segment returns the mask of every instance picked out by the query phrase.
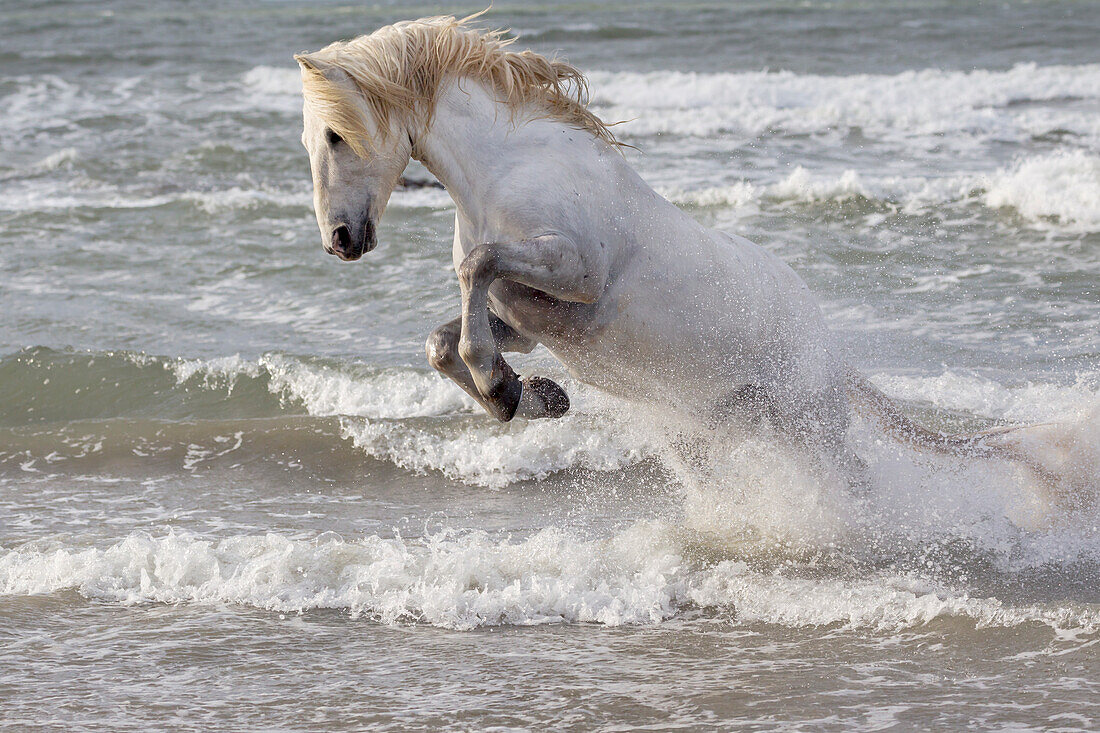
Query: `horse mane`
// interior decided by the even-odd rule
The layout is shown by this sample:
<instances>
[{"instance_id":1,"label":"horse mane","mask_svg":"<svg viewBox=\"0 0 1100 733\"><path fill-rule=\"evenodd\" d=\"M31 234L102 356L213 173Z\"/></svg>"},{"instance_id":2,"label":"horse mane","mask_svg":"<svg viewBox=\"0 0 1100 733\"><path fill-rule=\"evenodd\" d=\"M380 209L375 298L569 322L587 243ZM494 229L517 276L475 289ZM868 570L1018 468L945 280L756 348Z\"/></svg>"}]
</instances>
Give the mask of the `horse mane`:
<instances>
[{"instance_id":1,"label":"horse mane","mask_svg":"<svg viewBox=\"0 0 1100 733\"><path fill-rule=\"evenodd\" d=\"M544 116L586 131L612 145L620 146L608 125L587 109L588 87L584 73L560 58L549 58L531 51L514 52L507 49L516 39L504 37L505 30L479 30L469 24L479 13L459 20L452 16L440 16L396 23L351 40L335 42L316 52L294 56L303 68L303 93L306 104L361 157L368 155L362 141L370 137L369 120L364 119L364 108L373 116L382 135L388 134L395 115L420 115L429 123L439 89L450 78L471 78L491 87L513 114L521 108L541 109ZM336 83L324 73L333 66L347 73L361 94L350 93L346 86Z\"/></svg>"}]
</instances>

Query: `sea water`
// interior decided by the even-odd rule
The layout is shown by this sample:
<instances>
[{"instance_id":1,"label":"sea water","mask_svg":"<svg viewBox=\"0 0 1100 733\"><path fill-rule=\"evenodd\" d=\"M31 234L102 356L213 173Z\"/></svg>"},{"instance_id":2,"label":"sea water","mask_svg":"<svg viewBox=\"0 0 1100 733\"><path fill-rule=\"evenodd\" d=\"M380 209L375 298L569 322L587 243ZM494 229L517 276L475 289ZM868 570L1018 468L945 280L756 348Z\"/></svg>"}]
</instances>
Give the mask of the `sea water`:
<instances>
[{"instance_id":1,"label":"sea water","mask_svg":"<svg viewBox=\"0 0 1100 733\"><path fill-rule=\"evenodd\" d=\"M1088 495L1052 496L1014 466L928 457L898 446L860 419L851 440L868 464L870 487L859 491L761 436L694 435L705 450L687 459L674 448L686 428L577 384L544 351L513 359L521 373L543 373L567 386L574 408L562 421L496 423L425 364L423 340L460 311L450 254L454 210L444 190L397 190L379 227L379 248L350 266L323 254L312 212L308 160L300 145L300 77L290 55L406 18L481 8L429 4L74 2L7 0L0 10L0 728L36 729L633 729L1095 729L1100 726L1100 511ZM918 419L938 429L971 430L1003 424L1054 423L1086 489L1100 471L1088 456L1100 432L1100 5L1088 2L872 2L684 3L497 3L483 23L511 28L519 47L564 55L589 74L593 111L617 125L629 161L661 193L707 225L749 237L790 262L816 293L851 362Z\"/></svg>"}]
</instances>

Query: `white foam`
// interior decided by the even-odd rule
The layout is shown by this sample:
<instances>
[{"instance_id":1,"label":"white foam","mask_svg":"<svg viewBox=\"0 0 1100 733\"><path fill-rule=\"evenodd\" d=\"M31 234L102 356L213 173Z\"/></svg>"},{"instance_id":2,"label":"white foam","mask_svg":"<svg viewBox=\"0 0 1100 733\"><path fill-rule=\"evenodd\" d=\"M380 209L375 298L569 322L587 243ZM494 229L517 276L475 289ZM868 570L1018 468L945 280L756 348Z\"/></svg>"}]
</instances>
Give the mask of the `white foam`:
<instances>
[{"instance_id":1,"label":"white foam","mask_svg":"<svg viewBox=\"0 0 1100 733\"><path fill-rule=\"evenodd\" d=\"M1070 628L1093 632L1100 624L1100 613L1086 606L1039 607L1031 606L1013 607L994 598L972 598L966 592L954 591L913 576L885 574L861 580L811 580L766 573L752 573L742 562L724 562L715 567L690 594L692 601L701 606L731 606L742 623L760 622L793 626L834 626L895 630L921 627L937 619L956 618L969 620L979 627L1010 627L1031 623L1044 624L1059 630Z\"/></svg>"},{"instance_id":2,"label":"white foam","mask_svg":"<svg viewBox=\"0 0 1100 733\"><path fill-rule=\"evenodd\" d=\"M767 189L768 196L781 201L790 200L806 202L833 201L841 203L856 198L869 198L871 195L861 181L859 174L853 170L845 170L839 177L822 179L813 177L799 165L787 178Z\"/></svg>"},{"instance_id":3,"label":"white foam","mask_svg":"<svg viewBox=\"0 0 1100 733\"><path fill-rule=\"evenodd\" d=\"M272 356L264 358L263 362L271 377L269 388L272 392L302 402L311 415L349 415L373 418L402 418L441 415L474 409L474 402L456 386L435 373L402 369L385 370L363 374L349 374L334 368L308 365L290 359Z\"/></svg>"},{"instance_id":4,"label":"white foam","mask_svg":"<svg viewBox=\"0 0 1100 733\"><path fill-rule=\"evenodd\" d=\"M198 190L169 194L146 195L141 191L87 180L67 181L61 185L51 181L39 182L24 179L16 186L9 186L0 200L0 211L50 211L83 207L113 209L134 209L158 207L182 202L194 205L206 213L215 214L272 206L300 209L303 215L312 216L312 191L306 178L301 185L289 186L285 189L229 187L213 190ZM419 208L446 209L454 206L448 194L440 189L395 190L388 205L393 208ZM48 171L63 168L79 158L73 149L64 149L37 163L34 170Z\"/></svg>"},{"instance_id":5,"label":"white foam","mask_svg":"<svg viewBox=\"0 0 1100 733\"><path fill-rule=\"evenodd\" d=\"M729 208L741 215L757 214L763 206L784 206L792 203L809 204L828 202L841 204L859 198L885 197L895 195L890 189L898 187L899 179L877 182L873 189L857 171L848 168L838 175L813 173L798 165L788 175L774 183L739 181L729 185L694 189L671 187L659 189L660 193L671 201L682 206Z\"/></svg>"},{"instance_id":6,"label":"white foam","mask_svg":"<svg viewBox=\"0 0 1100 733\"><path fill-rule=\"evenodd\" d=\"M764 623L798 627L830 626L895 630L922 626L937 619L959 618L981 626L1009 627L1030 623L1044 624L1061 632L1094 632L1100 624L1100 611L1068 603L1045 606L1012 606L993 598L980 598L906 574L874 573L851 579L809 579L750 569L745 562L730 559L711 565L690 560L675 533L661 523L641 522L608 537L593 540L559 528L547 528L523 539L449 530L417 539L370 537L348 542L328 532L314 540L294 540L275 534L210 540L174 533L156 537L138 532L105 549L0 549L0 595L26 596L74 590L89 598L122 603L229 603L282 612L340 609L387 623L416 622L457 629L503 624L594 623L611 626L656 623L696 607L731 617L738 623Z\"/></svg>"},{"instance_id":7,"label":"white foam","mask_svg":"<svg viewBox=\"0 0 1100 733\"><path fill-rule=\"evenodd\" d=\"M86 92L75 84L55 75L24 76L7 77L8 81L15 89L4 97L4 105L0 106L0 141L9 136L17 135L25 128L38 129L65 124L70 118L80 114L92 114L102 110L102 100Z\"/></svg>"},{"instance_id":8,"label":"white foam","mask_svg":"<svg viewBox=\"0 0 1100 733\"><path fill-rule=\"evenodd\" d=\"M449 477L473 484L496 488L573 467L599 471L614 470L640 461L650 446L622 421L609 401L577 384L566 385L573 403L571 413L562 420L516 421L505 426L483 415L481 408L454 384L434 372L397 368L384 370L328 365L271 353L253 361L237 355L212 359L180 360L165 363L179 384L195 380L208 389L225 389L231 393L241 379L267 378L267 390L283 399L303 406L311 416L342 416L342 434L368 455L414 471L439 471ZM449 416L447 421L416 419Z\"/></svg>"},{"instance_id":9,"label":"white foam","mask_svg":"<svg viewBox=\"0 0 1100 733\"><path fill-rule=\"evenodd\" d=\"M436 470L451 478L470 484L499 488L524 480L543 478L555 472L575 467L598 471L610 471L636 463L645 456L645 443L601 419L591 419L577 404L577 389L569 389L574 405L570 415L558 420L516 421L505 426L480 415L457 430L449 427L416 425L378 421L345 421L343 433L367 454L415 471Z\"/></svg>"},{"instance_id":10,"label":"white foam","mask_svg":"<svg viewBox=\"0 0 1100 733\"><path fill-rule=\"evenodd\" d=\"M1072 384L1061 384L1048 382L1029 382L1014 386L1007 386L978 374L946 370L938 375L902 375L880 374L872 376L873 381L889 394L900 399L920 401L963 412L1018 423L1029 423L1062 420L1076 416L1081 406L1091 404L1100 394L1100 373L1079 373Z\"/></svg>"},{"instance_id":11,"label":"white foam","mask_svg":"<svg viewBox=\"0 0 1100 733\"><path fill-rule=\"evenodd\" d=\"M398 190L394 191L388 203L388 208L411 208L448 209L453 207L453 202L446 191L436 188L418 188L420 189Z\"/></svg>"},{"instance_id":12,"label":"white foam","mask_svg":"<svg viewBox=\"0 0 1100 733\"><path fill-rule=\"evenodd\" d=\"M887 75L824 76L781 72L693 73L666 71L644 72L594 72L589 75L595 105L604 118L633 120L617 131L629 136L665 134L708 136L723 133L754 137L774 130L799 134L818 134L857 128L866 134L931 146L995 138L1021 140L1056 130L1067 130L1093 139L1100 135L1100 120L1072 105L1058 105L1060 99L1100 100L1100 65L1046 66L1020 64L1007 71L978 70L967 72L930 69ZM1016 102L1048 102L1041 112Z\"/></svg>"},{"instance_id":13,"label":"white foam","mask_svg":"<svg viewBox=\"0 0 1100 733\"><path fill-rule=\"evenodd\" d=\"M205 387L212 389L224 387L231 389L241 377L258 377L263 367L259 362L243 359L239 354L209 359L179 359L165 363L165 367L175 375L177 383L181 384L195 378L201 379Z\"/></svg>"},{"instance_id":14,"label":"white foam","mask_svg":"<svg viewBox=\"0 0 1100 733\"><path fill-rule=\"evenodd\" d=\"M1036 222L1052 220L1063 227L1089 232L1100 232L1100 155L1074 150L1021 159L1016 164L989 177L984 196L985 203L991 207L1011 207L1024 217Z\"/></svg>"},{"instance_id":15,"label":"white foam","mask_svg":"<svg viewBox=\"0 0 1100 733\"><path fill-rule=\"evenodd\" d=\"M1008 387L977 375L948 372L934 377L878 376L874 379L890 394L1002 420L1024 427L995 440L1027 458L1028 465L1043 467L1046 477L1016 461L952 459L907 450L872 430L864 432L857 450L872 467L877 489L865 508L864 527L890 526L910 540L922 536L952 536L992 553L1007 567L1065 562L1073 558L1100 560L1100 547L1094 535L1100 513L1100 389L1096 374L1080 374L1073 384L1031 383ZM1047 541L1054 530L1060 533L1058 543Z\"/></svg>"},{"instance_id":16,"label":"white foam","mask_svg":"<svg viewBox=\"0 0 1100 733\"><path fill-rule=\"evenodd\" d=\"M18 186L7 186L0 198L0 210L21 212L30 211L55 211L82 207L120 209L139 209L163 206L178 200L176 196L166 195L146 196L130 193L113 186L90 184L84 189L74 186L64 190L47 180L22 179Z\"/></svg>"},{"instance_id":17,"label":"white foam","mask_svg":"<svg viewBox=\"0 0 1100 733\"><path fill-rule=\"evenodd\" d=\"M799 166L784 178L771 184L742 181L728 186L694 189L668 188L661 192L671 200L681 205L728 208L745 215L756 213L763 207L781 207L791 204L845 203L859 199L871 200L888 209L914 215L978 203L994 209L1010 208L1037 228L1073 233L1100 232L1100 157L1077 150L1022 158L1009 166L996 168L986 173L946 176L935 178L920 176L874 176L851 169L836 172L812 172Z\"/></svg>"},{"instance_id":18,"label":"white foam","mask_svg":"<svg viewBox=\"0 0 1100 733\"><path fill-rule=\"evenodd\" d=\"M257 189L244 189L237 186L214 191L194 191L183 193L179 199L192 202L208 213L219 213L235 210L255 208L262 205L299 208L312 213L312 192L304 189L288 191Z\"/></svg>"},{"instance_id":19,"label":"white foam","mask_svg":"<svg viewBox=\"0 0 1100 733\"><path fill-rule=\"evenodd\" d=\"M240 379L266 377L268 391L284 399L302 404L312 416L359 416L377 419L393 419L447 414L471 410L475 403L456 386L443 380L438 374L408 369L381 370L361 367L342 368L270 353L252 361L236 355L211 359L177 360L165 364L180 384L195 379L200 380L206 388L232 390Z\"/></svg>"},{"instance_id":20,"label":"white foam","mask_svg":"<svg viewBox=\"0 0 1100 733\"><path fill-rule=\"evenodd\" d=\"M658 189L660 193L672 202L685 206L710 207L722 207L736 209L746 209L757 210L761 192L758 187L746 181L740 181L730 185L697 189L666 188Z\"/></svg>"},{"instance_id":21,"label":"white foam","mask_svg":"<svg viewBox=\"0 0 1100 733\"><path fill-rule=\"evenodd\" d=\"M138 190L83 179L64 182L61 186L51 181L22 180L18 187L8 186L0 203L0 210L15 211L49 211L83 207L111 209L138 209L158 207L183 202L193 205L208 213L216 214L268 205L301 209L303 214L312 213L311 190L299 186L284 190L279 189L230 187L213 191L184 191L179 193L150 195ZM77 159L77 153L63 150L46 158L38 164L40 170L51 170L62 167Z\"/></svg>"},{"instance_id":22,"label":"white foam","mask_svg":"<svg viewBox=\"0 0 1100 733\"><path fill-rule=\"evenodd\" d=\"M74 147L69 147L58 150L47 156L34 165L34 169L40 171L52 171L68 167L80 157L79 153Z\"/></svg>"},{"instance_id":23,"label":"white foam","mask_svg":"<svg viewBox=\"0 0 1100 733\"><path fill-rule=\"evenodd\" d=\"M295 102L301 99L302 87L300 71L296 65L288 65L284 67L260 66L255 67L244 73L241 78L242 84L255 93L295 98Z\"/></svg>"}]
</instances>

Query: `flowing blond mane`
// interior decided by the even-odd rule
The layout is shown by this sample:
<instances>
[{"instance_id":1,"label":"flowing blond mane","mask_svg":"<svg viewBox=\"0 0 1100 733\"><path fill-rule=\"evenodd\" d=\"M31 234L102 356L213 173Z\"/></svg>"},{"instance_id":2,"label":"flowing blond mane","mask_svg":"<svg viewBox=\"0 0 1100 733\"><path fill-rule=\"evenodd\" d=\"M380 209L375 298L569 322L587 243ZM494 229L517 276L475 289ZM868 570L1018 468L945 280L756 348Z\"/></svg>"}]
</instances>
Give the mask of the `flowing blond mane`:
<instances>
[{"instance_id":1,"label":"flowing blond mane","mask_svg":"<svg viewBox=\"0 0 1100 733\"><path fill-rule=\"evenodd\" d=\"M369 120L364 119L364 109L373 115L377 128L386 134L395 115L423 115L425 124L431 118L436 96L445 80L452 78L472 78L492 87L513 113L521 108L541 108L543 115L582 129L613 145L620 145L605 123L587 109L588 89L586 77L575 67L559 58L548 58L530 51L515 52L506 49L516 39L504 38L505 30L479 30L468 24L481 13L459 20L449 15L396 23L351 40L333 43L317 52L294 56L303 68L303 92L306 105L363 158L368 154L362 142L370 138ZM361 94L361 98L327 77L324 70L335 66L348 74Z\"/></svg>"}]
</instances>

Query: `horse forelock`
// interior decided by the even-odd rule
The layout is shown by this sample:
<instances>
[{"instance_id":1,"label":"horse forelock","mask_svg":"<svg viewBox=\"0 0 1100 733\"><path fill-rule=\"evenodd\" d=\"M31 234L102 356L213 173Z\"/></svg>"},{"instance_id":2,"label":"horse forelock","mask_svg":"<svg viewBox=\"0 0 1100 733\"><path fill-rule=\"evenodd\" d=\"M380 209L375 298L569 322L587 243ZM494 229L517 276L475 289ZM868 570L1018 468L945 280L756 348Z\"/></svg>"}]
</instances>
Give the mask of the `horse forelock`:
<instances>
[{"instance_id":1,"label":"horse forelock","mask_svg":"<svg viewBox=\"0 0 1100 733\"><path fill-rule=\"evenodd\" d=\"M348 41L336 42L314 53L295 56L303 68L303 92L306 105L363 158L372 139L370 114L381 136L387 135L396 117L418 116L421 124L430 122L437 93L448 78L469 78L487 84L514 112L521 108L540 108L545 116L587 131L613 145L620 145L606 123L587 109L588 97L587 80L578 69L560 58L549 58L531 51L515 52L507 49L515 40L504 36L505 30L479 30L469 24L479 14L461 19L443 16L400 22ZM351 84L339 82L341 72L349 77Z\"/></svg>"}]
</instances>

